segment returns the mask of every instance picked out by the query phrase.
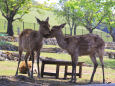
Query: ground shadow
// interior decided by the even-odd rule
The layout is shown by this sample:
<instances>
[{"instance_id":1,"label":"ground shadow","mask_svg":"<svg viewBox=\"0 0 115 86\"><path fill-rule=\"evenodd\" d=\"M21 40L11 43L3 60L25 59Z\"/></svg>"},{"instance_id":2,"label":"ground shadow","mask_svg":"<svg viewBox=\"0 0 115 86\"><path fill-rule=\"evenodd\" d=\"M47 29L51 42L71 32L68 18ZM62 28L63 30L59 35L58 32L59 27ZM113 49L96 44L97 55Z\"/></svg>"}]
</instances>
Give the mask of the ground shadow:
<instances>
[{"instance_id":1,"label":"ground shadow","mask_svg":"<svg viewBox=\"0 0 115 86\"><path fill-rule=\"evenodd\" d=\"M87 85L89 81L90 80L84 80L82 83L82 81L75 83L70 83L69 81L70 79L65 80L61 79L57 79L49 77L42 78L38 79L37 77L33 77L35 78L33 79L26 76L20 75L16 77L14 76L0 76L0 86L66 86L81 85ZM95 82L93 83L98 83L98 84L101 82Z\"/></svg>"}]
</instances>

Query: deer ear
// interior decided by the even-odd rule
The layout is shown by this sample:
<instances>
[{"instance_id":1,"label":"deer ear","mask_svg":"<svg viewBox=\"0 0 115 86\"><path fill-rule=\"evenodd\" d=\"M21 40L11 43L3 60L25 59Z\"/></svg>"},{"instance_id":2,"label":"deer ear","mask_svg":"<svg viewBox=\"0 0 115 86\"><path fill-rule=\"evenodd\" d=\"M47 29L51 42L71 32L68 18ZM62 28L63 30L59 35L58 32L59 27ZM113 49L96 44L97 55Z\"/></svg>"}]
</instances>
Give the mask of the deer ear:
<instances>
[{"instance_id":1,"label":"deer ear","mask_svg":"<svg viewBox=\"0 0 115 86\"><path fill-rule=\"evenodd\" d=\"M65 28L63 27L67 24L65 23L63 24L62 25L61 23L60 28Z\"/></svg>"},{"instance_id":2,"label":"deer ear","mask_svg":"<svg viewBox=\"0 0 115 86\"><path fill-rule=\"evenodd\" d=\"M49 21L49 17L47 17L46 21L48 22Z\"/></svg>"},{"instance_id":3,"label":"deer ear","mask_svg":"<svg viewBox=\"0 0 115 86\"><path fill-rule=\"evenodd\" d=\"M40 24L42 22L36 17L35 17L38 23Z\"/></svg>"}]
</instances>

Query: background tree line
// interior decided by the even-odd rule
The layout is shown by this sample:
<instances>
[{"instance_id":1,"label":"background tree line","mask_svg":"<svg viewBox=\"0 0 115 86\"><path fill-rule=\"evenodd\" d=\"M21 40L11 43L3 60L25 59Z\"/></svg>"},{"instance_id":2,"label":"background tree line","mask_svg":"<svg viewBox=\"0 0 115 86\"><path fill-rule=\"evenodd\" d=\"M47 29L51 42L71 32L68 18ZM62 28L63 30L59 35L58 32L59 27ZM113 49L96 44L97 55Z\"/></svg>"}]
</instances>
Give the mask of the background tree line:
<instances>
[{"instance_id":1,"label":"background tree line","mask_svg":"<svg viewBox=\"0 0 115 86\"><path fill-rule=\"evenodd\" d=\"M29 13L31 7L34 7L47 10L53 11L57 16L58 17L63 17L63 21L67 23L68 26L70 31L70 35L72 35L74 30L74 35L76 35L76 27L80 25L85 27L89 32L89 33L93 33L93 31L100 25L104 26L103 25L107 27L109 31L109 33L112 37L114 42L115 40L115 34L114 30L115 26L115 1L113 0L59 0L59 3L54 4L54 3L50 5L47 5L47 1L43 4L39 4L41 3L34 1L36 0L0 0L0 10L2 14L6 19L8 21L7 32L8 35L12 36L14 35L13 30L13 28L12 23L16 20L21 20L24 15L28 13ZM20 15L19 17L15 17L16 15ZM39 9L38 12L40 13ZM56 7L57 6L59 7ZM102 28L103 30L103 27Z\"/></svg>"}]
</instances>

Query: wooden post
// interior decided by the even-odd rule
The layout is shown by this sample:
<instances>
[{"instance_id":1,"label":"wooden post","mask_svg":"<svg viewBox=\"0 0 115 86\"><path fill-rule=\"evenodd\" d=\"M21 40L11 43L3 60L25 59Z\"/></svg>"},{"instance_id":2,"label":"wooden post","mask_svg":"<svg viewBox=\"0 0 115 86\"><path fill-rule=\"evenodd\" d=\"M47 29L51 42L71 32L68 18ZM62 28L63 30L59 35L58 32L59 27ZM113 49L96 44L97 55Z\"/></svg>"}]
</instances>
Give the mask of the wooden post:
<instances>
[{"instance_id":1,"label":"wooden post","mask_svg":"<svg viewBox=\"0 0 115 86\"><path fill-rule=\"evenodd\" d=\"M41 72L41 77L43 77L44 73L44 69L45 65L42 61Z\"/></svg>"},{"instance_id":2,"label":"wooden post","mask_svg":"<svg viewBox=\"0 0 115 86\"><path fill-rule=\"evenodd\" d=\"M34 24L34 31L35 29L35 22Z\"/></svg>"},{"instance_id":3,"label":"wooden post","mask_svg":"<svg viewBox=\"0 0 115 86\"><path fill-rule=\"evenodd\" d=\"M66 33L66 26L65 28L65 35Z\"/></svg>"},{"instance_id":4,"label":"wooden post","mask_svg":"<svg viewBox=\"0 0 115 86\"><path fill-rule=\"evenodd\" d=\"M69 66L65 65L65 68L64 79L68 78L67 77L67 73L68 67Z\"/></svg>"},{"instance_id":5,"label":"wooden post","mask_svg":"<svg viewBox=\"0 0 115 86\"><path fill-rule=\"evenodd\" d=\"M4 23L4 31L6 27L6 20Z\"/></svg>"},{"instance_id":6,"label":"wooden post","mask_svg":"<svg viewBox=\"0 0 115 86\"><path fill-rule=\"evenodd\" d=\"M108 53L109 58L112 58L112 54L110 53Z\"/></svg>"},{"instance_id":7,"label":"wooden post","mask_svg":"<svg viewBox=\"0 0 115 86\"><path fill-rule=\"evenodd\" d=\"M79 69L79 78L83 77L82 76L82 64L80 64Z\"/></svg>"},{"instance_id":8,"label":"wooden post","mask_svg":"<svg viewBox=\"0 0 115 86\"><path fill-rule=\"evenodd\" d=\"M20 29L21 28L17 27L17 35L21 34L20 33Z\"/></svg>"},{"instance_id":9,"label":"wooden post","mask_svg":"<svg viewBox=\"0 0 115 86\"><path fill-rule=\"evenodd\" d=\"M83 27L82 29L82 36L83 34Z\"/></svg>"},{"instance_id":10,"label":"wooden post","mask_svg":"<svg viewBox=\"0 0 115 86\"><path fill-rule=\"evenodd\" d=\"M60 78L59 77L59 64L57 64L56 67L56 79Z\"/></svg>"},{"instance_id":11,"label":"wooden post","mask_svg":"<svg viewBox=\"0 0 115 86\"><path fill-rule=\"evenodd\" d=\"M101 39L102 37L102 31L101 33Z\"/></svg>"},{"instance_id":12,"label":"wooden post","mask_svg":"<svg viewBox=\"0 0 115 86\"><path fill-rule=\"evenodd\" d=\"M23 31L24 29L24 21L23 23Z\"/></svg>"},{"instance_id":13,"label":"wooden post","mask_svg":"<svg viewBox=\"0 0 115 86\"><path fill-rule=\"evenodd\" d=\"M115 52L114 54L114 60L115 58Z\"/></svg>"}]
</instances>

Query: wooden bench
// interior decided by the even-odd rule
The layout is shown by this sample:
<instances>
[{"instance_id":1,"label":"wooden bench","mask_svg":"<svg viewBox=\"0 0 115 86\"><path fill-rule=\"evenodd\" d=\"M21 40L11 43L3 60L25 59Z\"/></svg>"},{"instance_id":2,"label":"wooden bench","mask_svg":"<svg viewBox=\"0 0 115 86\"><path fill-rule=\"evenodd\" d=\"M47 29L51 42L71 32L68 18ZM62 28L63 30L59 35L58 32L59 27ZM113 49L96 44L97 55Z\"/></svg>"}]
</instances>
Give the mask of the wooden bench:
<instances>
[{"instance_id":1,"label":"wooden bench","mask_svg":"<svg viewBox=\"0 0 115 86\"><path fill-rule=\"evenodd\" d=\"M43 75L55 76L57 80L59 77L59 67L61 66L65 66L64 77L64 79L66 79L68 74L69 75L73 74L67 71L68 70L68 66L72 66L72 62L70 61L58 60L50 58L45 58L47 59L41 59L42 63L41 68L41 77L43 77ZM56 73L46 72L44 72L45 66L46 64L55 65L56 65ZM82 66L84 62L78 62L77 66L79 66L79 72L75 74L77 75L75 76L79 76L80 79L82 76Z\"/></svg>"}]
</instances>

